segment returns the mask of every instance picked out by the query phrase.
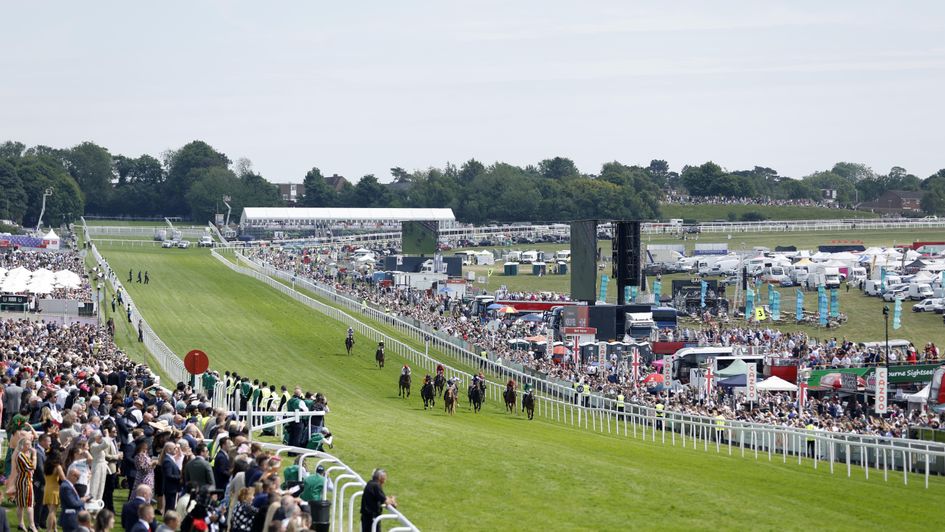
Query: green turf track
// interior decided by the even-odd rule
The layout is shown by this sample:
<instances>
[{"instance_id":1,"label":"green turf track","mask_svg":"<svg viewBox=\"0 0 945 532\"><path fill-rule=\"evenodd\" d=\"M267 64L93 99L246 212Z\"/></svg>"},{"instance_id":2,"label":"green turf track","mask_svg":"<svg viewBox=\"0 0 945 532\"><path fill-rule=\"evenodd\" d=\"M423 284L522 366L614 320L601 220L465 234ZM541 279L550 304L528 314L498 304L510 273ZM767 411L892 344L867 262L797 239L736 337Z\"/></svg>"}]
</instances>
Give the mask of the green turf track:
<instances>
[{"instance_id":1,"label":"green turf track","mask_svg":"<svg viewBox=\"0 0 945 532\"><path fill-rule=\"evenodd\" d=\"M478 416L467 411L464 401L457 417L450 418L439 410L424 412L417 391L409 401L396 398L397 358L392 356L385 371L376 369L368 342L359 343L355 357L343 355L344 324L334 322L248 277L232 272L209 256L208 250L101 248L117 272L146 267L152 274L151 286L132 284L127 287L155 331L179 354L198 347L209 353L213 366L326 393L332 404L329 425L336 436L336 454L365 474L378 465L390 470L389 493L396 494L406 515L424 530L710 529L854 529L892 527L903 531L931 527L940 518L936 505L945 484L935 477L928 491L915 476L906 487L895 473L887 483L876 470L864 481L862 468L848 481L841 466L832 477L826 469L745 458L585 432L550 422L506 415L491 401Z\"/></svg>"}]
</instances>

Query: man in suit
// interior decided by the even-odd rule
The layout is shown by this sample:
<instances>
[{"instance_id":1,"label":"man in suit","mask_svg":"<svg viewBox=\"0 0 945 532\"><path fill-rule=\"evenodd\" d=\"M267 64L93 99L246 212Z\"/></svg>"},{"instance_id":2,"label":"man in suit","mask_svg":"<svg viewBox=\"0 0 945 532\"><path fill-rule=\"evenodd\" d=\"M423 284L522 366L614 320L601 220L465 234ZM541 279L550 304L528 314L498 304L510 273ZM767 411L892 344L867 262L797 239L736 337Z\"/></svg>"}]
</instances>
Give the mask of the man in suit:
<instances>
[{"instance_id":1,"label":"man in suit","mask_svg":"<svg viewBox=\"0 0 945 532\"><path fill-rule=\"evenodd\" d=\"M141 484L134 490L135 497L123 504L121 515L121 523L124 530L131 530L138 519L138 513L139 507L145 504L149 504L152 497L152 490L148 485Z\"/></svg>"},{"instance_id":2,"label":"man in suit","mask_svg":"<svg viewBox=\"0 0 945 532\"><path fill-rule=\"evenodd\" d=\"M219 445L217 453L212 464L214 474L215 486L225 487L229 481L230 463L229 453L233 448L232 440L228 437L222 437L219 442Z\"/></svg>"},{"instance_id":3,"label":"man in suit","mask_svg":"<svg viewBox=\"0 0 945 532\"><path fill-rule=\"evenodd\" d=\"M130 532L150 532L150 526L154 519L154 508L149 504L142 504L138 509L138 516L136 521L131 528L125 530L130 530Z\"/></svg>"},{"instance_id":4,"label":"man in suit","mask_svg":"<svg viewBox=\"0 0 945 532\"><path fill-rule=\"evenodd\" d=\"M78 532L79 528L78 517L78 513L84 510L86 502L90 496L80 497L75 487L75 483L79 480L80 474L77 469L70 469L67 474L67 479L62 481L60 485L60 501L61 513L59 523L64 532Z\"/></svg>"},{"instance_id":5,"label":"man in suit","mask_svg":"<svg viewBox=\"0 0 945 532\"><path fill-rule=\"evenodd\" d=\"M210 489L214 489L215 483L214 472L208 460L209 455L209 451L206 444L202 442L197 445L195 452L195 457L184 466L184 485L189 488L194 487L198 488L206 486Z\"/></svg>"}]
</instances>

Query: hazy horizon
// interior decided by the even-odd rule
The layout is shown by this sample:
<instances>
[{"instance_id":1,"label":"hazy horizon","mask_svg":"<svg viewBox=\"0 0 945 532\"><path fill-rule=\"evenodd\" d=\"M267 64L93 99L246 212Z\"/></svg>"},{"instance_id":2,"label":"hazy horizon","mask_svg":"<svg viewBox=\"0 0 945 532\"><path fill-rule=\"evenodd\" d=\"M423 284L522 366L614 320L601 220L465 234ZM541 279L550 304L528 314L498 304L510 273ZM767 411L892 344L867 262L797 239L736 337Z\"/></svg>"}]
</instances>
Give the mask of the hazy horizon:
<instances>
[{"instance_id":1,"label":"hazy horizon","mask_svg":"<svg viewBox=\"0 0 945 532\"><path fill-rule=\"evenodd\" d=\"M155 155L197 139L206 141L232 159L249 158L257 171L272 182L300 182L312 165L355 181L367 173L389 182L391 166L413 170L476 159L486 164L498 161L525 166L556 155L573 159L582 172L595 175L608 160L644 166L652 159L665 159L674 170L711 160L730 170L767 166L795 179L843 161L864 163L880 174L897 164L923 179L945 166L941 152L942 88L945 84L945 4L927 1L898 5L875 2L790 2L648 3L598 2L588 5L559 2L486 2L474 4L365 2L354 5L281 4L277 7L246 2L127 4L121 2L12 4L3 9L9 24L0 40L10 52L0 59L6 75L0 90L6 103L0 111L0 139L67 148L88 139L124 156Z\"/></svg>"}]
</instances>

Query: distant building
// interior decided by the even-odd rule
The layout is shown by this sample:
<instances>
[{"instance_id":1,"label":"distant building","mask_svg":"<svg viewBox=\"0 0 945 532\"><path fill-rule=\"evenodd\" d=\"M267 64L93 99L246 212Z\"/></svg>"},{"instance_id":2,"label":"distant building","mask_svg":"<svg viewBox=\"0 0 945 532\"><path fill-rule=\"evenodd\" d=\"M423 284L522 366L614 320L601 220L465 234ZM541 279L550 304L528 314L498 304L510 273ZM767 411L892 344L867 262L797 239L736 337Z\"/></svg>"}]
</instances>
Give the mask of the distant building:
<instances>
[{"instance_id":1,"label":"distant building","mask_svg":"<svg viewBox=\"0 0 945 532\"><path fill-rule=\"evenodd\" d=\"M921 212L921 208L920 204L923 193L919 191L888 190L874 201L861 203L857 208L863 210L886 214L900 214L917 213Z\"/></svg>"},{"instance_id":2,"label":"distant building","mask_svg":"<svg viewBox=\"0 0 945 532\"><path fill-rule=\"evenodd\" d=\"M288 183L279 183L278 186L280 195L283 201L290 205L298 203L304 195L304 184Z\"/></svg>"},{"instance_id":3,"label":"distant building","mask_svg":"<svg viewBox=\"0 0 945 532\"><path fill-rule=\"evenodd\" d=\"M829 203L836 203L837 199L837 189L821 189L822 199L823 200Z\"/></svg>"},{"instance_id":4,"label":"distant building","mask_svg":"<svg viewBox=\"0 0 945 532\"><path fill-rule=\"evenodd\" d=\"M324 179L330 187L331 186L336 192L340 192L346 186L351 184L346 178L337 174L333 174L333 175Z\"/></svg>"}]
</instances>

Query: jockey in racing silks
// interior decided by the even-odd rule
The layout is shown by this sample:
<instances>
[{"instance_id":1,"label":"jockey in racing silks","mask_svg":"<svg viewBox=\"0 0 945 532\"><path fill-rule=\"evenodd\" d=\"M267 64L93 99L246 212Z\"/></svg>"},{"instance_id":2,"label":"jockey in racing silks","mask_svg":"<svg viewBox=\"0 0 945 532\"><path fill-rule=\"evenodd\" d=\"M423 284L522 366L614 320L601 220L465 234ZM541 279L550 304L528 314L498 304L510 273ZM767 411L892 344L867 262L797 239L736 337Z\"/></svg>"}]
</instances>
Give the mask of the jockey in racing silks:
<instances>
[{"instance_id":1,"label":"jockey in racing silks","mask_svg":"<svg viewBox=\"0 0 945 532\"><path fill-rule=\"evenodd\" d=\"M402 375L411 375L411 370L409 366L410 365L404 364L403 368L402 369Z\"/></svg>"},{"instance_id":2,"label":"jockey in racing silks","mask_svg":"<svg viewBox=\"0 0 945 532\"><path fill-rule=\"evenodd\" d=\"M445 369L443 365L442 364L438 364L436 368L436 371L437 375L442 375L445 373Z\"/></svg>"},{"instance_id":3,"label":"jockey in racing silks","mask_svg":"<svg viewBox=\"0 0 945 532\"><path fill-rule=\"evenodd\" d=\"M528 396L532 394L533 390L533 389L530 383L526 382L524 385L523 391L524 395Z\"/></svg>"},{"instance_id":4,"label":"jockey in racing silks","mask_svg":"<svg viewBox=\"0 0 945 532\"><path fill-rule=\"evenodd\" d=\"M507 383L506 391L514 391L516 384L514 380L515 379L510 379Z\"/></svg>"},{"instance_id":5,"label":"jockey in racing silks","mask_svg":"<svg viewBox=\"0 0 945 532\"><path fill-rule=\"evenodd\" d=\"M354 336L354 332L353 328L349 326L349 327L347 330L347 338L353 340Z\"/></svg>"},{"instance_id":6,"label":"jockey in racing silks","mask_svg":"<svg viewBox=\"0 0 945 532\"><path fill-rule=\"evenodd\" d=\"M484 386L485 379L481 371L478 374L473 376L472 381L472 385L475 387L480 385L480 384Z\"/></svg>"}]
</instances>

